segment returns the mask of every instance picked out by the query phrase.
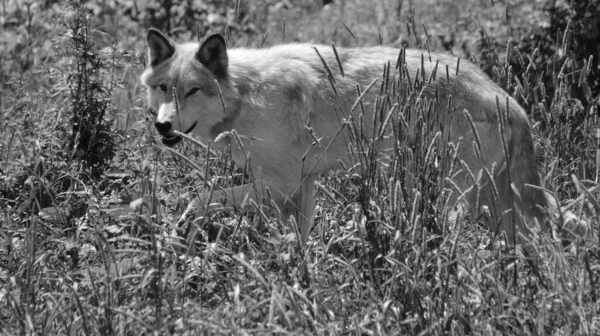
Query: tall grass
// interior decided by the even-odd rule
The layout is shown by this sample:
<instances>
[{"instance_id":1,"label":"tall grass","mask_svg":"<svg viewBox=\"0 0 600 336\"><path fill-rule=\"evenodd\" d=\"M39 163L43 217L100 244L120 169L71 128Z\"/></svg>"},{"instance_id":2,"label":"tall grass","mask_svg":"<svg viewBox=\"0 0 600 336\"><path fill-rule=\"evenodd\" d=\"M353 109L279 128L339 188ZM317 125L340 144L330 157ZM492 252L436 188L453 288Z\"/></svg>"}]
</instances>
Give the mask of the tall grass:
<instances>
[{"instance_id":1,"label":"tall grass","mask_svg":"<svg viewBox=\"0 0 600 336\"><path fill-rule=\"evenodd\" d=\"M384 72L373 89L380 92L375 121L360 116L344 126L350 128L349 150L356 165L319 177L315 226L306 246L299 246L294 226L271 207L258 207L256 213L215 213L182 228L189 229L187 246L174 246L170 234L178 229L179 216L197 192L247 182L252 173L231 163L227 151L217 153L187 140L178 150L186 160L157 145L150 114L142 114L140 89L128 83L130 73L112 77L125 69L135 73L143 59L143 30L139 24L118 23L127 33L110 33L93 25L93 20L79 22L78 30L95 36L84 44L71 43L77 34L60 25L61 20L104 11L92 6L73 11L54 6L55 11L38 11L34 5L18 9L29 21L25 30L5 30L26 36L29 55L18 59L19 69L2 68L0 102L0 303L0 333L5 334L243 334L301 334L466 335L599 334L600 240L579 238L563 243L559 237L539 234L531 242L539 261L532 267L519 251L487 229L485 222L453 208L447 182L457 167L456 147L445 142L445 133L422 101L398 102L393 69ZM560 38L552 37L556 52L552 62L537 56L542 50L523 53L514 41L506 50L495 51L500 62L490 67L490 74L531 112L546 189L556 194L571 211L588 222L598 236L598 108L589 81L593 59L580 63L562 53L571 45L569 31L561 30ZM76 107L78 101L101 108L87 127L102 125L95 135L110 135L116 152L114 159L98 154L105 165L92 180L90 167L73 159L79 137L70 119L88 110ZM346 43L371 43L377 34L357 19L331 33L327 27L307 27L339 37ZM397 139L393 157L378 163L379 140L377 132L367 138L361 135L367 124L392 128ZM102 112L114 117L106 89L126 96L127 104L120 107L123 115L142 115L114 132ZM409 146L401 115L424 120L417 132L417 147ZM83 74L76 65L87 61L92 53L100 71L78 82L65 74ZM345 18L359 17L362 4L347 2ZM304 34L288 19L285 40ZM95 86L97 94L77 96L78 84ZM412 78L412 87L417 91L429 78ZM379 31L381 41L399 28L395 26ZM3 60L14 60L19 51L7 48ZM411 33L415 34L419 14L412 10ZM174 18L169 24L173 29L187 20ZM131 34L136 42L124 45L115 38L128 39ZM53 48L42 41L60 37ZM239 27L249 28L248 22L236 17ZM382 2L382 6L396 8L396 2ZM418 35L424 49L428 36ZM249 2L254 10L263 5ZM309 3L304 10L316 10Z\"/></svg>"}]
</instances>

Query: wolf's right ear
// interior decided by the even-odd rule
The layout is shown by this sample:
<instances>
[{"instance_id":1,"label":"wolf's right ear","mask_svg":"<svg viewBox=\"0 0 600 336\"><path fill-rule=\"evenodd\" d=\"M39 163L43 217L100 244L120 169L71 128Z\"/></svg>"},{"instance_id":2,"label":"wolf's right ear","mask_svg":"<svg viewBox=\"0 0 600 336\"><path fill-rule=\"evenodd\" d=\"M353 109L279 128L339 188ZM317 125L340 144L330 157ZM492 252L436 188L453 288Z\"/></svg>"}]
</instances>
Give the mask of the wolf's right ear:
<instances>
[{"instance_id":1,"label":"wolf's right ear","mask_svg":"<svg viewBox=\"0 0 600 336\"><path fill-rule=\"evenodd\" d=\"M175 48L172 42L166 37L158 30L153 28L149 28L147 35L147 41L149 53L149 65L153 67L159 64L170 57L175 53Z\"/></svg>"},{"instance_id":2,"label":"wolf's right ear","mask_svg":"<svg viewBox=\"0 0 600 336\"><path fill-rule=\"evenodd\" d=\"M226 47L226 43L222 35L218 34L213 34L205 39L202 43L196 55L197 60L201 63L218 77L224 77L227 75L228 59Z\"/></svg>"}]
</instances>

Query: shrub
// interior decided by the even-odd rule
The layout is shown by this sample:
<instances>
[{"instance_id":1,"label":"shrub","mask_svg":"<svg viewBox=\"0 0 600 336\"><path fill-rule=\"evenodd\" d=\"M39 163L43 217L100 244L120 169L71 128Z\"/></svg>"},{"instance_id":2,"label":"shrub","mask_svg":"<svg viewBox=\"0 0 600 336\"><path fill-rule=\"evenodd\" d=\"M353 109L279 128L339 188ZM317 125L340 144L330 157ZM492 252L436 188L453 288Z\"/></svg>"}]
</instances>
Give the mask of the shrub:
<instances>
[{"instance_id":1,"label":"shrub","mask_svg":"<svg viewBox=\"0 0 600 336\"><path fill-rule=\"evenodd\" d=\"M69 113L71 130L66 139L69 156L67 160L75 159L85 167L90 169L89 176L93 178L98 178L111 161L115 154L115 146L114 135L110 132L114 111L110 99L110 89L106 83L106 68L95 47L90 34L90 20L86 11L78 1L73 1L74 13L67 22L71 45L68 52L72 58L75 66L68 72L67 83L70 93Z\"/></svg>"}]
</instances>

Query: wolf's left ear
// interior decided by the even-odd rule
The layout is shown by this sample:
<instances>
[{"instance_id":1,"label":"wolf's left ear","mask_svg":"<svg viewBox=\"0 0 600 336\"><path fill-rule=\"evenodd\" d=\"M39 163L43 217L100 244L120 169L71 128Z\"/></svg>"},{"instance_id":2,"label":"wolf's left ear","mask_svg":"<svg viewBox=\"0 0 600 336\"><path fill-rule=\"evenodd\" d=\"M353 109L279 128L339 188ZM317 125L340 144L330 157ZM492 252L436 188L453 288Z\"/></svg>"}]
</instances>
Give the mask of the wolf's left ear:
<instances>
[{"instance_id":1,"label":"wolf's left ear","mask_svg":"<svg viewBox=\"0 0 600 336\"><path fill-rule=\"evenodd\" d=\"M165 60L171 57L175 52L175 48L171 41L166 37L158 30L153 28L149 28L147 35L147 41L149 53L149 63L151 67L155 66L159 64Z\"/></svg>"},{"instance_id":2,"label":"wolf's left ear","mask_svg":"<svg viewBox=\"0 0 600 336\"><path fill-rule=\"evenodd\" d=\"M225 41L222 35L218 34L214 34L205 39L197 52L196 57L200 63L201 63L218 77L223 77L227 76L228 60L226 45Z\"/></svg>"}]
</instances>

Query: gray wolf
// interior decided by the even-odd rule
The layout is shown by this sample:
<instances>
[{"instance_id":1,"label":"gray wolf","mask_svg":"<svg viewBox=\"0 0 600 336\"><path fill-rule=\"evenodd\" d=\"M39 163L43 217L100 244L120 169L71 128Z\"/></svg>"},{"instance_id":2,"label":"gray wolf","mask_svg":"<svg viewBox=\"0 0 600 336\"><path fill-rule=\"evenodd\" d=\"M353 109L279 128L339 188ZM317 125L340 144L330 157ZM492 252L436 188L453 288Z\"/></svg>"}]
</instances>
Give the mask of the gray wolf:
<instances>
[{"instance_id":1,"label":"gray wolf","mask_svg":"<svg viewBox=\"0 0 600 336\"><path fill-rule=\"evenodd\" d=\"M418 50L372 47L336 49L325 45L290 44L258 49L227 48L224 38L218 34L209 36L199 43L177 44L155 29L149 29L147 36L149 61L140 81L148 88L148 106L158 112L155 127L162 136L164 145L173 146L180 141L177 131L221 147L231 145L233 159L242 166L248 158L255 182L200 195L190 206L210 210L246 207L253 201L260 205L267 190L286 218L295 217L303 242L307 239L313 222L315 177L321 172L352 166L348 152L349 127L342 126L363 111L365 120L373 120L374 105L381 90L367 88L382 75L386 64L396 65L401 58L402 64L387 70L397 77L403 72L406 79L396 87L399 97L408 96L410 81L422 75L424 84L416 99L437 101L439 106L452 105L449 109L438 109L440 120L445 120L449 142L459 144L458 153L464 167L454 178L457 195L463 194L470 211L478 215L482 209L491 209L493 228L505 231L511 240L518 232L527 235L531 226L537 223L544 229L548 230L547 210L555 206L542 189L530 126L526 113L513 98L486 76L476 65L462 61L458 70L456 57L438 53L425 54ZM376 130L367 121L362 131L369 140L374 133L381 142L381 152L376 160L388 160L394 147L394 138L390 125L383 130ZM476 183L492 188L486 177L494 180L497 191L465 193ZM499 130L499 109L505 114L504 132ZM361 108L357 108L357 85L362 91ZM416 121L412 121L406 129L415 131ZM473 176L483 176L483 183L474 181ZM439 68L437 76L430 76Z\"/></svg>"}]
</instances>

